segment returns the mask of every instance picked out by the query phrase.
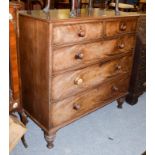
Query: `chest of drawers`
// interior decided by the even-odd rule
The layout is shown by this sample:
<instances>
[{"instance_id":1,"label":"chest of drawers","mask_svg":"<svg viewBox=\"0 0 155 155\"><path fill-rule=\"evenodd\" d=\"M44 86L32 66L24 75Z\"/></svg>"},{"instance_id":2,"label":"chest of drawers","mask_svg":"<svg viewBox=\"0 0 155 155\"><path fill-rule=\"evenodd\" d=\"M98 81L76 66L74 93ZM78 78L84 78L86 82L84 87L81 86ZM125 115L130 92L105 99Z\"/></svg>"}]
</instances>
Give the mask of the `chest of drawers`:
<instances>
[{"instance_id":1,"label":"chest of drawers","mask_svg":"<svg viewBox=\"0 0 155 155\"><path fill-rule=\"evenodd\" d=\"M32 11L30 15L23 11L19 15L19 32L18 36L19 42L19 56L20 64L21 86L21 98L24 109L28 116L30 117L43 129L48 148L52 148L56 132L61 128L89 113L110 103L116 99L118 102L118 107L121 108L124 98L127 94L134 53L135 38L138 15L130 15L123 13L121 16L115 17L114 12L109 12L107 11L105 16L102 10L94 9L92 14L88 15L86 10L83 10L80 17L72 18L69 17L69 10L52 10L47 14L41 11Z\"/></svg>"}]
</instances>

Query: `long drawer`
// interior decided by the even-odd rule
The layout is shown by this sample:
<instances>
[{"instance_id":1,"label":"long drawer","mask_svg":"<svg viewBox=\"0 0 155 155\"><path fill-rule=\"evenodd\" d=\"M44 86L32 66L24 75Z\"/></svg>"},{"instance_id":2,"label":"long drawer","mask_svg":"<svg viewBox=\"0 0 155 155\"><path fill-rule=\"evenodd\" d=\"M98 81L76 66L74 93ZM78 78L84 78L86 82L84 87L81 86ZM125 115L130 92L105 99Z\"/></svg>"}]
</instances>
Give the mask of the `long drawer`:
<instances>
[{"instance_id":1,"label":"long drawer","mask_svg":"<svg viewBox=\"0 0 155 155\"><path fill-rule=\"evenodd\" d=\"M89 88L93 87L102 83L105 81L109 80L114 77L122 74L129 73L131 69L132 59L132 52L131 54L124 57L112 60L105 63L100 63L93 65L89 67L84 68L80 70L70 72L62 74L56 75L58 76L53 77L52 84L52 96L53 100L57 100L64 99L64 98L75 94Z\"/></svg>"},{"instance_id":2,"label":"long drawer","mask_svg":"<svg viewBox=\"0 0 155 155\"><path fill-rule=\"evenodd\" d=\"M61 48L54 50L53 57L53 70L54 72L63 71L70 68L73 69L78 68L85 65L104 59L107 59L111 57L122 53L126 53L132 50L135 40L135 35L124 35L118 38L109 40L105 40L97 42L84 44L80 44L72 46Z\"/></svg>"},{"instance_id":3,"label":"long drawer","mask_svg":"<svg viewBox=\"0 0 155 155\"><path fill-rule=\"evenodd\" d=\"M78 42L82 41L95 39L103 37L103 28L104 30L103 23L101 22L95 22L91 23L88 23L76 24L62 25L58 26L54 26L53 31L53 44L58 45L70 43Z\"/></svg>"},{"instance_id":4,"label":"long drawer","mask_svg":"<svg viewBox=\"0 0 155 155\"><path fill-rule=\"evenodd\" d=\"M105 25L105 35L108 37L121 34L125 33L136 32L137 23L137 19L135 18L136 19L132 18L132 19L130 18L128 19L123 19L117 20L107 21Z\"/></svg>"},{"instance_id":5,"label":"long drawer","mask_svg":"<svg viewBox=\"0 0 155 155\"><path fill-rule=\"evenodd\" d=\"M96 88L81 94L77 96L73 96L62 101L52 104L50 109L52 114L51 122L54 127L64 123L68 121L73 120L97 108L110 102L120 96L125 95L126 92L127 94L129 80L128 77L129 76L122 76L121 78L117 78L100 86Z\"/></svg>"}]
</instances>

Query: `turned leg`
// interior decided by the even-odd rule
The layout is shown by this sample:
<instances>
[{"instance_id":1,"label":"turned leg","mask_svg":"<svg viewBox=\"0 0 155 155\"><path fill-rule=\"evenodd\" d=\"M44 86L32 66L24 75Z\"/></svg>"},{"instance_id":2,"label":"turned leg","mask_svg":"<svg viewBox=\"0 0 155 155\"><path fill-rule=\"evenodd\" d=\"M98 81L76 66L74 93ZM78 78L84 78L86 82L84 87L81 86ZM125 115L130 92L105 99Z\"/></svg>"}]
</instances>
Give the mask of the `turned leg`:
<instances>
[{"instance_id":1,"label":"turned leg","mask_svg":"<svg viewBox=\"0 0 155 155\"><path fill-rule=\"evenodd\" d=\"M117 107L120 109L121 109L123 104L125 100L125 97L120 97L122 98L117 99L117 103L118 103Z\"/></svg>"},{"instance_id":2,"label":"turned leg","mask_svg":"<svg viewBox=\"0 0 155 155\"><path fill-rule=\"evenodd\" d=\"M19 113L20 119L22 123L26 126L26 125L28 122L27 117L25 113L25 111L24 113L23 111ZM28 146L26 142L24 134L21 139L24 146L26 149Z\"/></svg>"},{"instance_id":3,"label":"turned leg","mask_svg":"<svg viewBox=\"0 0 155 155\"><path fill-rule=\"evenodd\" d=\"M54 142L56 136L56 132L48 134L45 132L44 131L44 136L47 143L47 147L50 149L54 147L53 141Z\"/></svg>"},{"instance_id":4,"label":"turned leg","mask_svg":"<svg viewBox=\"0 0 155 155\"><path fill-rule=\"evenodd\" d=\"M131 105L135 105L138 101L138 96L137 96L130 94L126 97L126 102Z\"/></svg>"}]
</instances>

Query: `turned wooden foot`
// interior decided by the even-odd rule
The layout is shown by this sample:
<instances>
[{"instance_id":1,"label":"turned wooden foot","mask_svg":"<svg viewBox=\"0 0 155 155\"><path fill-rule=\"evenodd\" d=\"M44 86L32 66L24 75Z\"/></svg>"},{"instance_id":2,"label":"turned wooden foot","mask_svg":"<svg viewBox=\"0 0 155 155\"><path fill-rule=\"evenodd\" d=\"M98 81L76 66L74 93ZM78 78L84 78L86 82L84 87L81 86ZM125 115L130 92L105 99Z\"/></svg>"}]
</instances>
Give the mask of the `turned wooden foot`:
<instances>
[{"instance_id":1,"label":"turned wooden foot","mask_svg":"<svg viewBox=\"0 0 155 155\"><path fill-rule=\"evenodd\" d=\"M26 112L21 111L23 112L19 112L20 119L22 123L26 126L27 122L28 124L27 115L24 113ZM25 148L29 147L28 146L25 139L25 138L24 134L21 139L22 142Z\"/></svg>"},{"instance_id":2,"label":"turned wooden foot","mask_svg":"<svg viewBox=\"0 0 155 155\"><path fill-rule=\"evenodd\" d=\"M117 99L117 104L118 102L117 108L122 109L122 106L125 100L125 97L120 97L122 98Z\"/></svg>"},{"instance_id":3,"label":"turned wooden foot","mask_svg":"<svg viewBox=\"0 0 155 155\"><path fill-rule=\"evenodd\" d=\"M138 101L138 97L140 97L135 95L129 94L126 98L126 102L131 105L135 105Z\"/></svg>"},{"instance_id":4,"label":"turned wooden foot","mask_svg":"<svg viewBox=\"0 0 155 155\"><path fill-rule=\"evenodd\" d=\"M21 140L25 148L29 147L28 146L28 145L25 139L25 136L22 136Z\"/></svg>"},{"instance_id":5,"label":"turned wooden foot","mask_svg":"<svg viewBox=\"0 0 155 155\"><path fill-rule=\"evenodd\" d=\"M52 149L54 146L53 142L54 142L56 135L56 133L48 134L44 133L44 136L47 143L47 148Z\"/></svg>"}]
</instances>

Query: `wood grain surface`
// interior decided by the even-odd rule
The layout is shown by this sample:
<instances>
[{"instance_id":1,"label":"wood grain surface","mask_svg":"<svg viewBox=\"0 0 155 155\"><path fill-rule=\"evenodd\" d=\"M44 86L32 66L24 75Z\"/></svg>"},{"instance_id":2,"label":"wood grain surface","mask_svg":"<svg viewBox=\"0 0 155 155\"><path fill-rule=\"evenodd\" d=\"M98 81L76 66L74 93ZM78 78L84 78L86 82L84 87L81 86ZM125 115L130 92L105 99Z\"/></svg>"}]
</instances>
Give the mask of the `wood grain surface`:
<instances>
[{"instance_id":1,"label":"wood grain surface","mask_svg":"<svg viewBox=\"0 0 155 155\"><path fill-rule=\"evenodd\" d=\"M95 39L103 37L103 23L101 22L94 23L96 22L92 23L90 23L84 24L86 23L80 24L75 24L63 26L55 26L53 30L53 43L56 44L63 44L77 42L87 40Z\"/></svg>"},{"instance_id":2,"label":"wood grain surface","mask_svg":"<svg viewBox=\"0 0 155 155\"><path fill-rule=\"evenodd\" d=\"M129 57L129 55L121 58L112 60L102 64L103 63L98 63L98 64L87 67L86 68L75 71L69 72L55 76L52 81L51 86L52 84L52 89L51 94L53 98L53 100L60 100L68 96L74 95L89 88L93 87L109 80L115 76L127 73L129 73L131 69L132 65L132 56L131 53Z\"/></svg>"},{"instance_id":3,"label":"wood grain surface","mask_svg":"<svg viewBox=\"0 0 155 155\"><path fill-rule=\"evenodd\" d=\"M128 80L128 75L120 78L116 78L96 88L81 94L76 96L73 96L71 97L56 103L53 106L53 108L51 108L52 112L51 119L52 122L51 122L53 126L57 126L66 121L74 119L76 117L81 117L79 116L89 111L90 110L94 109L102 104L103 105L107 103L107 101L111 99L112 98L117 98L115 97L120 96L123 94L127 92L128 88L129 78Z\"/></svg>"},{"instance_id":4,"label":"wood grain surface","mask_svg":"<svg viewBox=\"0 0 155 155\"><path fill-rule=\"evenodd\" d=\"M49 124L48 120L49 98L49 74L50 62L49 57L50 59L49 46L50 37L49 34L49 28L50 30L48 23L30 19L26 17L22 17L24 18L19 18L19 25L20 29L19 38L19 53L20 69L21 81L22 101L24 109L27 111L42 124L47 128L48 128Z\"/></svg>"},{"instance_id":5,"label":"wood grain surface","mask_svg":"<svg viewBox=\"0 0 155 155\"><path fill-rule=\"evenodd\" d=\"M136 19L132 18L134 19L122 20L124 19L117 21L119 20L115 20L106 22L105 27L106 31L105 35L108 36L118 35L119 34L131 32L136 32L137 20L138 19Z\"/></svg>"},{"instance_id":6,"label":"wood grain surface","mask_svg":"<svg viewBox=\"0 0 155 155\"><path fill-rule=\"evenodd\" d=\"M86 66L89 64L99 61L104 60L111 59L113 56L132 51L135 40L135 35L123 35L118 38L113 39L109 39L95 42L78 44L73 46L69 46L61 48L55 49L53 55L53 71L56 72L61 71L65 71L70 68L75 69L79 67ZM78 57L81 53L82 57Z\"/></svg>"},{"instance_id":7,"label":"wood grain surface","mask_svg":"<svg viewBox=\"0 0 155 155\"><path fill-rule=\"evenodd\" d=\"M13 100L15 100L19 99L19 76L18 69L17 52L17 42L16 38L17 38L16 34L17 30L16 28L17 22L17 11L18 11L24 8L23 3L17 2L10 2L9 5L10 20L9 21L9 55L10 59L9 57L10 74L10 80L12 95Z\"/></svg>"}]
</instances>

